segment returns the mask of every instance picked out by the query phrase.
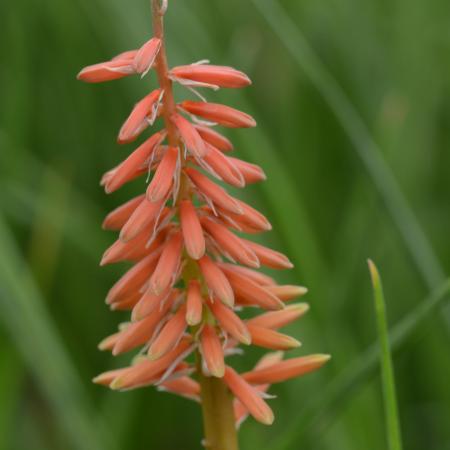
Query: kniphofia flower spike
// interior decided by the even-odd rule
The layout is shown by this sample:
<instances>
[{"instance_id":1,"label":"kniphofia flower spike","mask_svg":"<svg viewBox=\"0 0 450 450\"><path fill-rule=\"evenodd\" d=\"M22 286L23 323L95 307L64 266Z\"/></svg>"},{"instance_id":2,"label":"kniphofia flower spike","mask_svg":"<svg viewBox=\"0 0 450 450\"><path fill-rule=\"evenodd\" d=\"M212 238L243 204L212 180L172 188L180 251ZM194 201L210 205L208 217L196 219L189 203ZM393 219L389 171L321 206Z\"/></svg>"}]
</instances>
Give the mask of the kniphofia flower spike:
<instances>
[{"instance_id":1,"label":"kniphofia flower spike","mask_svg":"<svg viewBox=\"0 0 450 450\"><path fill-rule=\"evenodd\" d=\"M234 232L259 233L272 229L267 218L247 204L229 194L223 184L239 187L265 179L264 171L260 167L228 155L234 146L215 127L247 128L256 126L255 120L247 114L225 105L203 101L184 100L175 104L171 83L178 83L192 90L198 88L242 88L251 84L247 75L235 69L201 62L168 69L162 30L162 15L160 2L153 0L154 36L140 48L122 53L106 62L86 67L77 75L80 80L95 83L136 75L143 76L152 69L156 69L159 85L154 87L135 105L119 132L118 143L126 144L137 140L158 118L162 119L162 129L150 134L119 164L104 175L102 183L107 193L114 192L126 183L141 176L143 189L146 177L152 175L145 191L108 214L103 224L104 229L119 231L119 237L104 253L102 264L126 261L132 265L110 290L106 300L112 310L131 310L131 322L120 324L119 331L100 342L100 350L111 350L114 355L141 348L129 367L102 373L93 380L118 391L151 385L199 402L202 398L202 388L213 377L220 379L233 395L235 420L238 425L249 415L266 425L272 423L274 416L264 397L269 385L308 373L320 367L329 359L328 355L312 355L283 360L283 351L301 346L297 340L280 332L281 328L302 316L309 309L305 303L285 303L306 293L304 286L279 286L272 278L256 270L263 266L276 269L292 268L292 263L283 254L244 238ZM265 355L253 370L240 375L226 362L227 356L237 353L238 345L253 345L276 351ZM246 320L240 318L239 311L245 307L254 307L264 312Z\"/></svg>"}]
</instances>

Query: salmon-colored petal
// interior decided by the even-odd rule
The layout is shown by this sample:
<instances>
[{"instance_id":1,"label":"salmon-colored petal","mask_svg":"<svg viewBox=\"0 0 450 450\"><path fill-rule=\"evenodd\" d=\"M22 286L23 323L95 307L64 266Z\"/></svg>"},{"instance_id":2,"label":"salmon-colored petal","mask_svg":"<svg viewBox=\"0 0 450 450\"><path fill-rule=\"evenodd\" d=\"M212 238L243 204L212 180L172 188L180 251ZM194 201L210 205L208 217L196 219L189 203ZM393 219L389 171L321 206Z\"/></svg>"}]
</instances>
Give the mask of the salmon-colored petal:
<instances>
[{"instance_id":1,"label":"salmon-colored petal","mask_svg":"<svg viewBox=\"0 0 450 450\"><path fill-rule=\"evenodd\" d=\"M164 202L160 201L156 203L152 203L145 198L135 210L121 230L120 234L120 238L123 242L127 242L133 239L145 229L148 229L150 225L154 224L161 211L164 206Z\"/></svg>"},{"instance_id":2,"label":"salmon-colored petal","mask_svg":"<svg viewBox=\"0 0 450 450\"><path fill-rule=\"evenodd\" d=\"M98 83L122 78L134 73L134 70L128 59L117 59L116 60L108 61L88 66L82 69L77 76L77 79L89 83Z\"/></svg>"},{"instance_id":3,"label":"salmon-colored petal","mask_svg":"<svg viewBox=\"0 0 450 450\"><path fill-rule=\"evenodd\" d=\"M112 350L116 343L119 338L120 338L121 332L117 332L103 339L98 345L98 349L102 351L111 350Z\"/></svg>"},{"instance_id":4,"label":"salmon-colored petal","mask_svg":"<svg viewBox=\"0 0 450 450\"><path fill-rule=\"evenodd\" d=\"M120 311L131 310L139 300L140 296L139 292L133 292L125 297L125 298L117 302L112 303L110 307L111 311Z\"/></svg>"},{"instance_id":5,"label":"salmon-colored petal","mask_svg":"<svg viewBox=\"0 0 450 450\"><path fill-rule=\"evenodd\" d=\"M224 356L222 344L214 329L211 325L206 324L203 328L200 339L200 344L203 360L209 373L213 376L220 378L224 376L225 367L224 360Z\"/></svg>"},{"instance_id":6,"label":"salmon-colored petal","mask_svg":"<svg viewBox=\"0 0 450 450\"><path fill-rule=\"evenodd\" d=\"M198 64L194 64L190 65L180 66L174 68L169 72L176 77L227 88L239 88L247 86L251 84L250 79L244 73L230 67Z\"/></svg>"},{"instance_id":7,"label":"salmon-colored petal","mask_svg":"<svg viewBox=\"0 0 450 450\"><path fill-rule=\"evenodd\" d=\"M251 336L252 340L252 344L266 348L276 350L286 350L300 347L301 343L294 338L290 336L280 333L271 329L247 323L247 326Z\"/></svg>"},{"instance_id":8,"label":"salmon-colored petal","mask_svg":"<svg viewBox=\"0 0 450 450\"><path fill-rule=\"evenodd\" d=\"M160 294L175 282L175 278L177 274L180 263L181 253L183 241L180 231L174 233L164 245L161 256L150 280L149 287L150 291L156 294Z\"/></svg>"},{"instance_id":9,"label":"salmon-colored petal","mask_svg":"<svg viewBox=\"0 0 450 450\"><path fill-rule=\"evenodd\" d=\"M158 251L147 256L137 263L122 276L113 286L109 291L106 298L106 303L110 304L122 300L127 294L140 289L145 282L149 279L156 265L159 255Z\"/></svg>"},{"instance_id":10,"label":"salmon-colored petal","mask_svg":"<svg viewBox=\"0 0 450 450\"><path fill-rule=\"evenodd\" d=\"M270 286L267 286L267 290L277 296L280 300L284 301L288 301L301 296L305 295L308 291L307 287L292 285L274 285Z\"/></svg>"},{"instance_id":11,"label":"salmon-colored petal","mask_svg":"<svg viewBox=\"0 0 450 450\"><path fill-rule=\"evenodd\" d=\"M257 269L260 266L259 261L256 255L249 247L244 240L234 234L224 226L208 218L203 218L201 221L203 227L214 240L222 251L233 260Z\"/></svg>"},{"instance_id":12,"label":"salmon-colored petal","mask_svg":"<svg viewBox=\"0 0 450 450\"><path fill-rule=\"evenodd\" d=\"M186 100L181 103L181 108L194 115L202 117L207 120L213 121L230 128L247 128L256 126L256 122L250 115L225 105L212 103L193 101Z\"/></svg>"},{"instance_id":13,"label":"salmon-colored petal","mask_svg":"<svg viewBox=\"0 0 450 450\"><path fill-rule=\"evenodd\" d=\"M120 53L112 58L111 61L120 60L133 60L137 52L137 50L130 50Z\"/></svg>"},{"instance_id":14,"label":"salmon-colored petal","mask_svg":"<svg viewBox=\"0 0 450 450\"><path fill-rule=\"evenodd\" d=\"M164 156L160 162L151 182L147 189L147 199L151 202L159 202L166 198L172 186L176 171L179 154L178 148L174 147L168 147Z\"/></svg>"},{"instance_id":15,"label":"salmon-colored petal","mask_svg":"<svg viewBox=\"0 0 450 450\"><path fill-rule=\"evenodd\" d=\"M200 386L198 382L187 376L183 376L175 379L165 381L158 386L158 390L170 392L195 401L200 402Z\"/></svg>"},{"instance_id":16,"label":"salmon-colored petal","mask_svg":"<svg viewBox=\"0 0 450 450\"><path fill-rule=\"evenodd\" d=\"M186 311L186 321L188 325L193 326L197 325L201 322L202 316L202 308L203 302L201 292L201 288L200 284L198 280L190 280L187 290Z\"/></svg>"},{"instance_id":17,"label":"salmon-colored petal","mask_svg":"<svg viewBox=\"0 0 450 450\"><path fill-rule=\"evenodd\" d=\"M251 336L245 324L232 310L232 309L217 301L209 302L209 307L222 328L231 336L238 341L246 345L250 345L251 341Z\"/></svg>"},{"instance_id":18,"label":"salmon-colored petal","mask_svg":"<svg viewBox=\"0 0 450 450\"><path fill-rule=\"evenodd\" d=\"M139 101L134 107L132 111L120 130L118 138L118 143L128 143L134 141L137 137L149 124L147 117L152 115L154 106L156 106L161 94L161 89L156 89Z\"/></svg>"},{"instance_id":19,"label":"salmon-colored petal","mask_svg":"<svg viewBox=\"0 0 450 450\"><path fill-rule=\"evenodd\" d=\"M143 194L133 198L122 205L118 207L109 213L105 218L102 225L103 229L108 230L120 230L127 221L133 212L145 197Z\"/></svg>"},{"instance_id":20,"label":"salmon-colored petal","mask_svg":"<svg viewBox=\"0 0 450 450\"><path fill-rule=\"evenodd\" d=\"M93 383L100 384L100 385L109 386L113 381L115 379L120 376L125 374L129 369L130 368L119 368L121 369L117 369L105 372L92 379Z\"/></svg>"},{"instance_id":21,"label":"salmon-colored petal","mask_svg":"<svg viewBox=\"0 0 450 450\"><path fill-rule=\"evenodd\" d=\"M173 349L177 345L184 333L187 327L185 316L186 316L186 305L183 303L173 317L169 319L149 348L148 355L150 359L155 360L159 359Z\"/></svg>"},{"instance_id":22,"label":"salmon-colored petal","mask_svg":"<svg viewBox=\"0 0 450 450\"><path fill-rule=\"evenodd\" d=\"M238 214L242 214L242 209L236 200L232 197L221 187L217 185L195 169L186 167L185 172L196 186L202 195L209 199L215 204L225 210Z\"/></svg>"},{"instance_id":23,"label":"salmon-colored petal","mask_svg":"<svg viewBox=\"0 0 450 450\"><path fill-rule=\"evenodd\" d=\"M113 355L117 355L130 350L136 347L144 344L149 341L157 329L158 326L166 315L171 306L171 302L166 302L162 308L155 309L151 314L136 322L130 323L128 327L121 332L121 336L117 341L113 349Z\"/></svg>"},{"instance_id":24,"label":"salmon-colored petal","mask_svg":"<svg viewBox=\"0 0 450 450\"><path fill-rule=\"evenodd\" d=\"M172 350L157 360L151 360L144 358L137 364L129 368L114 379L110 386L113 389L123 390L147 385L157 380L162 373L175 361L184 353L188 350L191 344L190 339L181 339L179 344Z\"/></svg>"},{"instance_id":25,"label":"salmon-colored petal","mask_svg":"<svg viewBox=\"0 0 450 450\"><path fill-rule=\"evenodd\" d=\"M141 233L131 240L126 243L119 239L112 244L104 253L100 264L101 266L122 261L138 261L155 251L157 251L162 243L165 239L167 234L167 229L161 229L153 239L150 245L148 245L149 240L152 235L152 229L144 229Z\"/></svg>"},{"instance_id":26,"label":"salmon-colored petal","mask_svg":"<svg viewBox=\"0 0 450 450\"><path fill-rule=\"evenodd\" d=\"M228 152L233 150L233 144L227 138L210 127L201 125L194 125L194 126L204 141L210 144L221 151Z\"/></svg>"},{"instance_id":27,"label":"salmon-colored petal","mask_svg":"<svg viewBox=\"0 0 450 450\"><path fill-rule=\"evenodd\" d=\"M134 57L133 63L133 67L137 73L145 75L152 67L154 63L160 49L161 45L161 40L157 38L153 37L142 46L136 53Z\"/></svg>"},{"instance_id":28,"label":"salmon-colored petal","mask_svg":"<svg viewBox=\"0 0 450 450\"><path fill-rule=\"evenodd\" d=\"M224 380L232 392L247 409L253 417L261 423L269 425L273 423L274 417L273 412L264 400L260 396L256 390L230 367L226 366L225 371Z\"/></svg>"},{"instance_id":29,"label":"salmon-colored petal","mask_svg":"<svg viewBox=\"0 0 450 450\"><path fill-rule=\"evenodd\" d=\"M272 229L271 225L267 218L262 214L247 204L237 199L237 202L242 211L242 214L237 214L226 212L235 222L242 226L247 226L256 230L261 231L268 231Z\"/></svg>"},{"instance_id":30,"label":"salmon-colored petal","mask_svg":"<svg viewBox=\"0 0 450 450\"><path fill-rule=\"evenodd\" d=\"M197 158L202 158L206 153L206 149L205 144L203 140L195 127L185 118L178 114L174 114L171 118L171 120L174 124L178 130L187 148L191 154Z\"/></svg>"},{"instance_id":31,"label":"salmon-colored petal","mask_svg":"<svg viewBox=\"0 0 450 450\"><path fill-rule=\"evenodd\" d=\"M252 249L262 264L268 267L276 269L289 269L294 267L287 257L281 253L254 242L248 240L244 240L248 247Z\"/></svg>"},{"instance_id":32,"label":"salmon-colored petal","mask_svg":"<svg viewBox=\"0 0 450 450\"><path fill-rule=\"evenodd\" d=\"M148 290L144 293L134 307L132 311L131 319L134 321L140 320L146 316L150 314L157 309L162 307L166 302L170 302L178 296L178 290L172 289L168 289L160 294L156 295Z\"/></svg>"},{"instance_id":33,"label":"salmon-colored petal","mask_svg":"<svg viewBox=\"0 0 450 450\"><path fill-rule=\"evenodd\" d=\"M203 256L205 252L205 241L202 228L194 206L190 200L183 200L180 204L180 217L182 232L186 250L190 257L197 260Z\"/></svg>"},{"instance_id":34,"label":"salmon-colored petal","mask_svg":"<svg viewBox=\"0 0 450 450\"><path fill-rule=\"evenodd\" d=\"M270 285L274 285L275 283L274 279L269 276L265 274L249 268L235 265L226 263L222 263L222 266L232 271L239 273L255 282L255 283L265 287L266 289Z\"/></svg>"},{"instance_id":35,"label":"salmon-colored petal","mask_svg":"<svg viewBox=\"0 0 450 450\"><path fill-rule=\"evenodd\" d=\"M266 309L270 309L275 310L284 308L284 305L278 298L261 286L256 283L251 279L241 274L229 269L229 267L225 265L219 265L227 277L236 296L247 304L254 304Z\"/></svg>"},{"instance_id":36,"label":"salmon-colored petal","mask_svg":"<svg viewBox=\"0 0 450 450\"><path fill-rule=\"evenodd\" d=\"M277 329L285 326L303 316L309 309L309 305L305 303L300 303L294 304L288 306L282 310L268 312L260 315L248 320L247 323L249 325L256 325L261 327L273 329Z\"/></svg>"},{"instance_id":37,"label":"salmon-colored petal","mask_svg":"<svg viewBox=\"0 0 450 450\"><path fill-rule=\"evenodd\" d=\"M223 272L223 271L206 255L199 260L199 265L208 287L222 302L232 307L234 303L234 295L233 290L228 279Z\"/></svg>"},{"instance_id":38,"label":"salmon-colored petal","mask_svg":"<svg viewBox=\"0 0 450 450\"><path fill-rule=\"evenodd\" d=\"M319 354L312 355L289 359L269 366L269 367L253 370L244 374L243 377L249 382L255 384L262 384L267 383L271 384L280 382L306 374L319 368L323 365L330 359L330 355Z\"/></svg>"},{"instance_id":39,"label":"salmon-colored petal","mask_svg":"<svg viewBox=\"0 0 450 450\"><path fill-rule=\"evenodd\" d=\"M229 159L240 172L244 179L246 184L253 184L261 181L265 181L267 178L262 168L256 165L233 157L229 157Z\"/></svg>"},{"instance_id":40,"label":"salmon-colored petal","mask_svg":"<svg viewBox=\"0 0 450 450\"><path fill-rule=\"evenodd\" d=\"M117 167L109 178L105 185L105 191L109 193L113 192L119 188L125 183L130 180L130 176L134 175L138 171L145 173L147 169L142 172L142 167L146 161L150 157L156 146L160 144L165 137L165 131L160 131L153 135L142 144L124 161Z\"/></svg>"},{"instance_id":41,"label":"salmon-colored petal","mask_svg":"<svg viewBox=\"0 0 450 450\"><path fill-rule=\"evenodd\" d=\"M245 186L245 181L243 176L231 160L216 148L209 144L206 144L207 152L203 159L207 166L211 168L213 172L212 174L230 185L241 188Z\"/></svg>"}]
</instances>

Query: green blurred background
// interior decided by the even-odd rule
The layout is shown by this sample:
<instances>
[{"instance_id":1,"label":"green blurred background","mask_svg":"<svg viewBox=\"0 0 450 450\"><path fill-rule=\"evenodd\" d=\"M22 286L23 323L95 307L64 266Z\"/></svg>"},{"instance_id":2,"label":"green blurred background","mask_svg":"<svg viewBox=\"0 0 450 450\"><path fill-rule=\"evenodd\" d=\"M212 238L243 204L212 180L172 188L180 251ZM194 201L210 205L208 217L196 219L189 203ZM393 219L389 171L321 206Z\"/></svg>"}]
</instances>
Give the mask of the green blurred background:
<instances>
[{"instance_id":1,"label":"green blurred background","mask_svg":"<svg viewBox=\"0 0 450 450\"><path fill-rule=\"evenodd\" d=\"M380 378L375 353L369 349L376 340L374 311L366 258L373 257L383 277L390 325L401 323L394 356L402 429L407 450L450 449L450 317L445 298L427 300L428 294L443 284L450 267L450 152L450 3L446 0L246 0L170 0L166 20L169 58L173 66L207 58L214 63L234 65L250 74L254 85L245 91L208 93L208 99L228 102L253 114L260 125L256 129L230 132L239 157L261 164L269 180L240 194L264 211L275 227L263 241L286 252L296 264L296 270L279 274L279 281L308 285L311 312L288 330L305 343L297 354L328 352L334 357L319 373L273 387L276 422L269 429L250 420L240 428L241 449L282 450L377 450L386 448ZM99 186L100 175L124 157L133 147L118 148L115 134L135 101L156 83L154 77L129 79L93 86L74 80L80 68L139 45L151 36L148 0L40 0L1 0L0 11L0 448L8 450L90 450L199 449L202 432L198 405L152 389L114 394L89 382L99 372L128 363L129 355L116 359L97 350L96 344L128 316L107 311L104 296L124 267L98 268L99 257L115 237L99 228L105 213L143 187L140 181L107 198ZM236 358L235 365L244 370L258 355L251 353L247 358Z\"/></svg>"}]
</instances>

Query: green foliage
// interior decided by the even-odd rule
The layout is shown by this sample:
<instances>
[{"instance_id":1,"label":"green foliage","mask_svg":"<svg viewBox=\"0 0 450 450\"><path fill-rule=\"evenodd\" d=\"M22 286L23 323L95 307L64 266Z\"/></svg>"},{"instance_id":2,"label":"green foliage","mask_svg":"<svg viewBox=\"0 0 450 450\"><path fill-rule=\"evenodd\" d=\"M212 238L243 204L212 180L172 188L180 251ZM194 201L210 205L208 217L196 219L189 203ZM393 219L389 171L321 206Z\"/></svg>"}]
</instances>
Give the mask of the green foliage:
<instances>
[{"instance_id":1,"label":"green foliage","mask_svg":"<svg viewBox=\"0 0 450 450\"><path fill-rule=\"evenodd\" d=\"M448 282L439 287L450 268L449 154L450 80L448 21L450 4L443 0L356 1L170 0L167 21L169 57L173 66L207 58L216 63L233 65L249 73L254 86L241 92L208 93L208 98L227 102L256 116L258 129L229 132L236 145L236 155L264 166L269 180L241 194L264 212L275 228L261 239L291 256L297 269L275 275L282 281L308 285L311 312L289 330L305 344L296 354L323 352L333 354L331 362L318 373L272 388L278 398L270 401L277 419L269 429L249 420L240 430L241 448L367 450L386 448L380 378L377 373L376 334L365 260L370 255L382 270L389 310L404 447L413 450L450 450L449 327ZM97 187L101 174L121 160L133 146L117 147L114 137L132 104L156 82L152 75L143 81L126 79L100 86L88 86L74 80L79 69L142 43L150 35L149 1L90 0L0 2L0 270L0 449L12 450L133 449L200 448L201 428L199 406L152 389L120 394L90 384L90 379L101 371L126 364L129 354L117 359L97 351L96 344L127 316L107 311L103 298L123 267L98 268L98 260L114 236L100 230L102 215L143 187L139 182L108 197ZM236 365L244 369L251 363L236 357Z\"/></svg>"}]
</instances>

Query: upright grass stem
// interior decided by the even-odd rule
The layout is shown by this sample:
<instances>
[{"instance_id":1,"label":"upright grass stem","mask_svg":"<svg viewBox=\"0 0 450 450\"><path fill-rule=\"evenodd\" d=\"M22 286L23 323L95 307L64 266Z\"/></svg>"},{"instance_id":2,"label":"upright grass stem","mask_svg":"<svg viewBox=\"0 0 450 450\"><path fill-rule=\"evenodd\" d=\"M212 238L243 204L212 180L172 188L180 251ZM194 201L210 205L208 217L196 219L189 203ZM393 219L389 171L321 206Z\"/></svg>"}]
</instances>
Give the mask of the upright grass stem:
<instances>
[{"instance_id":1,"label":"upright grass stem","mask_svg":"<svg viewBox=\"0 0 450 450\"><path fill-rule=\"evenodd\" d=\"M385 303L382 285L379 273L373 262L369 259L368 263L372 281L374 293L375 307L380 348L380 360L385 413L386 427L388 446L389 450L402 450L401 434L400 429L396 396L395 379L393 368L387 322Z\"/></svg>"},{"instance_id":2,"label":"upright grass stem","mask_svg":"<svg viewBox=\"0 0 450 450\"><path fill-rule=\"evenodd\" d=\"M201 368L199 366L199 379L201 387L201 399L205 437L204 446L210 450L238 450L238 445L232 399L232 395L222 379L203 375ZM161 47L156 60L156 70L159 84L164 93L162 114L168 136L168 141L171 146L177 146L181 148L178 132L170 118L177 111L173 93L172 82L169 77L169 71L164 36L164 9L160 0L151 0L152 17L154 36L161 40ZM192 197L186 186L188 182L184 176L180 181L180 188L176 204L184 197ZM184 272L184 281L187 285L192 277L188 270ZM182 165L187 165L185 160L182 156ZM201 360L200 354L197 354L197 360Z\"/></svg>"}]
</instances>

